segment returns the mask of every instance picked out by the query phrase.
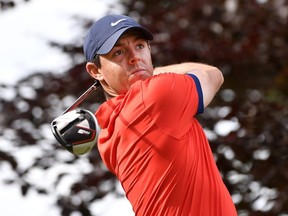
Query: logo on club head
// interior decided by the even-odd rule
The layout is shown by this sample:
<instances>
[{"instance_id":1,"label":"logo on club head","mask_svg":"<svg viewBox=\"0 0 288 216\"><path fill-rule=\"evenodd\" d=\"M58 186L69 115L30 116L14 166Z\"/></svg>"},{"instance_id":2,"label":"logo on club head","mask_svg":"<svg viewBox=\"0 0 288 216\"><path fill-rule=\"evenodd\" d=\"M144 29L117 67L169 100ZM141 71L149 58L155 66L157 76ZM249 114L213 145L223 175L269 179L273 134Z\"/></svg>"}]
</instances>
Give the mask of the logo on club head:
<instances>
[{"instance_id":1,"label":"logo on club head","mask_svg":"<svg viewBox=\"0 0 288 216\"><path fill-rule=\"evenodd\" d=\"M79 129L77 133L80 134L84 134L89 135L90 133L91 132L86 130L80 129Z\"/></svg>"}]
</instances>

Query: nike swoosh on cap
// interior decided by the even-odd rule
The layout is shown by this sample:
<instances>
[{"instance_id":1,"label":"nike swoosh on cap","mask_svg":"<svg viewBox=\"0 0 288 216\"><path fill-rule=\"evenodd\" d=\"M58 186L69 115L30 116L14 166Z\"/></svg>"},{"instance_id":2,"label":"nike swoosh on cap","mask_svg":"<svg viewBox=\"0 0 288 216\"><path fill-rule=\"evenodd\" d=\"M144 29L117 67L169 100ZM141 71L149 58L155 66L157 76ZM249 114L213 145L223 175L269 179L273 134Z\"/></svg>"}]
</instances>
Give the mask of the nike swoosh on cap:
<instances>
[{"instance_id":1,"label":"nike swoosh on cap","mask_svg":"<svg viewBox=\"0 0 288 216\"><path fill-rule=\"evenodd\" d=\"M122 21L126 20L126 18L122 19L121 19L115 22L111 22L111 26L113 27L117 25Z\"/></svg>"}]
</instances>

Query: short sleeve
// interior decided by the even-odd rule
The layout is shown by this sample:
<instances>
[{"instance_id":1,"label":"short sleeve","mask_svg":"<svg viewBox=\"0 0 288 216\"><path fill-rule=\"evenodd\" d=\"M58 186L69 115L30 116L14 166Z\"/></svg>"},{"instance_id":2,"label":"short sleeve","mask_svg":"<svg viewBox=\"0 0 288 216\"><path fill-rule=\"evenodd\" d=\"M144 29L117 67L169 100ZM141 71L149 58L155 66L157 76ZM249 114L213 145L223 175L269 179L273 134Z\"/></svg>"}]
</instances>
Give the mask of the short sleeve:
<instances>
[{"instance_id":1,"label":"short sleeve","mask_svg":"<svg viewBox=\"0 0 288 216\"><path fill-rule=\"evenodd\" d=\"M192 78L194 81L196 85L196 87L198 94L198 102L199 100L198 105L197 114L199 114L203 113L204 109L204 105L203 96L202 88L199 80L196 75L192 74L186 74L191 77L192 77Z\"/></svg>"},{"instance_id":2,"label":"short sleeve","mask_svg":"<svg viewBox=\"0 0 288 216\"><path fill-rule=\"evenodd\" d=\"M194 122L194 117L203 111L203 96L199 95L202 93L200 83L196 76L194 78L183 74L168 73L164 74L159 74L141 83L142 101L143 105L146 112L153 122L161 128L165 132L178 138L184 135L191 127Z\"/></svg>"}]
</instances>

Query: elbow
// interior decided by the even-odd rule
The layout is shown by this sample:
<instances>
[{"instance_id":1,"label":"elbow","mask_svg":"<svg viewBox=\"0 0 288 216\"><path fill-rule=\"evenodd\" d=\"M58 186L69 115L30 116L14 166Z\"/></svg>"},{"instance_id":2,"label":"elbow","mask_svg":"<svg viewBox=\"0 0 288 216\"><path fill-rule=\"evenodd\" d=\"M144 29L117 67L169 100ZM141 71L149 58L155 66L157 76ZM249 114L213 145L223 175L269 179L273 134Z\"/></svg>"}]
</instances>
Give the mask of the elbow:
<instances>
[{"instance_id":1,"label":"elbow","mask_svg":"<svg viewBox=\"0 0 288 216\"><path fill-rule=\"evenodd\" d=\"M213 67L212 71L208 74L212 75L210 77L211 81L214 81L216 86L218 87L219 90L222 85L223 85L224 81L224 77L222 71L217 68L218 67Z\"/></svg>"},{"instance_id":2,"label":"elbow","mask_svg":"<svg viewBox=\"0 0 288 216\"><path fill-rule=\"evenodd\" d=\"M221 72L218 68L219 74L220 87L221 86L222 86L224 82L224 76L222 72L222 70Z\"/></svg>"}]
</instances>

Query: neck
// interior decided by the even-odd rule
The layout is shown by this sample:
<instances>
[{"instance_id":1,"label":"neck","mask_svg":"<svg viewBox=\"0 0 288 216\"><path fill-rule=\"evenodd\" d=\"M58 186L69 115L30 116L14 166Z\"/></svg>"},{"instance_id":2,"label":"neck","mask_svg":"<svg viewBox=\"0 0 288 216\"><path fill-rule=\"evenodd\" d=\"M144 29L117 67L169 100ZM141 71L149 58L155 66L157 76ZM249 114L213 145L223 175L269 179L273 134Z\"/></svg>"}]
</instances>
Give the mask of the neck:
<instances>
[{"instance_id":1,"label":"neck","mask_svg":"<svg viewBox=\"0 0 288 216\"><path fill-rule=\"evenodd\" d=\"M106 100L108 100L113 98L116 97L109 94L104 90L103 90Z\"/></svg>"}]
</instances>

